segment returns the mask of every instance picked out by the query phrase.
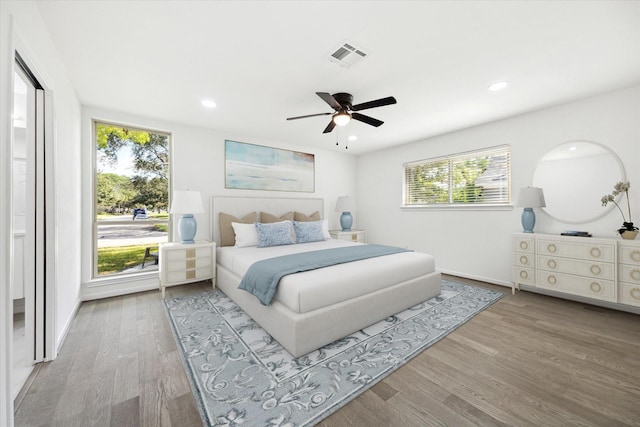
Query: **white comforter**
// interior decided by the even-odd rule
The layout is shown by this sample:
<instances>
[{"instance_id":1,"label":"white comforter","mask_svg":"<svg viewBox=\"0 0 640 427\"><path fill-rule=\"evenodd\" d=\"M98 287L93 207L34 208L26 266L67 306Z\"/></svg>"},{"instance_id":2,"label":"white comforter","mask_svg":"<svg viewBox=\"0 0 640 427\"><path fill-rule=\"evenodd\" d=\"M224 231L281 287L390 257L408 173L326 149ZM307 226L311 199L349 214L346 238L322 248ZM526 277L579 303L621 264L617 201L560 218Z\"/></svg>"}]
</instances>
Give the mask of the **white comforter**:
<instances>
[{"instance_id":1,"label":"white comforter","mask_svg":"<svg viewBox=\"0 0 640 427\"><path fill-rule=\"evenodd\" d=\"M285 276L281 280L274 298L295 312L303 313L373 292L435 271L434 258L430 255L414 252L402 253L367 259ZM264 248L252 247L243 248L225 247L217 249L217 263L241 278L254 262L264 259L296 253L340 247L347 245L360 244L334 239L330 239L326 241Z\"/></svg>"}]
</instances>

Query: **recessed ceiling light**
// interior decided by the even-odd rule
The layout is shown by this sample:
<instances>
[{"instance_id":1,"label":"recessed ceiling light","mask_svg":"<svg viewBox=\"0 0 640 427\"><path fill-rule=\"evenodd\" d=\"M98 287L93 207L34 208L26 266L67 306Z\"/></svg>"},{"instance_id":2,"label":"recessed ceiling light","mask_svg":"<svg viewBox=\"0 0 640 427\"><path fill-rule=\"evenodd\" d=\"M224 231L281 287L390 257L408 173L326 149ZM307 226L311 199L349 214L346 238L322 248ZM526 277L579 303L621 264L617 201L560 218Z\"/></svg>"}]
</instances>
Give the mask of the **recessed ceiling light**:
<instances>
[{"instance_id":1,"label":"recessed ceiling light","mask_svg":"<svg viewBox=\"0 0 640 427\"><path fill-rule=\"evenodd\" d=\"M215 102L211 100L205 100L207 99L201 101L202 105L208 108L214 108L216 107L216 103Z\"/></svg>"},{"instance_id":2,"label":"recessed ceiling light","mask_svg":"<svg viewBox=\"0 0 640 427\"><path fill-rule=\"evenodd\" d=\"M349 141L354 141L358 139L359 138L355 135L350 135L348 138Z\"/></svg>"},{"instance_id":3,"label":"recessed ceiling light","mask_svg":"<svg viewBox=\"0 0 640 427\"><path fill-rule=\"evenodd\" d=\"M492 84L487 88L491 91L498 91L503 89L507 87L509 83L510 82L504 81L500 81Z\"/></svg>"},{"instance_id":4,"label":"recessed ceiling light","mask_svg":"<svg viewBox=\"0 0 640 427\"><path fill-rule=\"evenodd\" d=\"M577 147L576 146L572 146L568 149L571 151L573 151L577 150Z\"/></svg>"}]
</instances>

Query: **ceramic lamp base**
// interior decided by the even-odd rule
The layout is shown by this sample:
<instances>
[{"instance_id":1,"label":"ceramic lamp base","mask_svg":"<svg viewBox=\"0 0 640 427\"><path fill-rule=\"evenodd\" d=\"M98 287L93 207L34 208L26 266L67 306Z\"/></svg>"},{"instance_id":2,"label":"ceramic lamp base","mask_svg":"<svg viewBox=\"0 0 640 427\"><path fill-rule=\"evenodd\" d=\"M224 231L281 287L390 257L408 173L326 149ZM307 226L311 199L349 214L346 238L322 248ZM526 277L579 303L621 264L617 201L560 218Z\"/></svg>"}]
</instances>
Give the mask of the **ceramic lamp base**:
<instances>
[{"instance_id":1,"label":"ceramic lamp base","mask_svg":"<svg viewBox=\"0 0 640 427\"><path fill-rule=\"evenodd\" d=\"M352 216L350 212L343 212L340 218L340 223L342 227L342 231L351 231L353 220Z\"/></svg>"},{"instance_id":2,"label":"ceramic lamp base","mask_svg":"<svg viewBox=\"0 0 640 427\"><path fill-rule=\"evenodd\" d=\"M183 214L179 222L179 234L181 239L181 243L194 243L194 238L196 234L197 230L197 223L195 219L192 214Z\"/></svg>"},{"instance_id":3,"label":"ceramic lamp base","mask_svg":"<svg viewBox=\"0 0 640 427\"><path fill-rule=\"evenodd\" d=\"M532 208L524 208L521 218L522 225L524 233L533 233L533 229L535 225L535 214Z\"/></svg>"}]
</instances>

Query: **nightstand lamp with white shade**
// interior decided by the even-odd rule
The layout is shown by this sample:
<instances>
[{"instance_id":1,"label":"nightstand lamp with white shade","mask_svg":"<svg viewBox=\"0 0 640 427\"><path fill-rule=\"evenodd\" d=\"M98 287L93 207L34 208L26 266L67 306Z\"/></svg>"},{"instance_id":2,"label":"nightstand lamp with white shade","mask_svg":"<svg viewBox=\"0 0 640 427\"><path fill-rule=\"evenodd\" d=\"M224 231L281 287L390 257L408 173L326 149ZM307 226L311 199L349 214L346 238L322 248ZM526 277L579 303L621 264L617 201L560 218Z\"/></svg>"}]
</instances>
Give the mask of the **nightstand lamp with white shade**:
<instances>
[{"instance_id":1,"label":"nightstand lamp with white shade","mask_svg":"<svg viewBox=\"0 0 640 427\"><path fill-rule=\"evenodd\" d=\"M194 239L197 229L197 223L194 214L204 213L201 195L199 191L174 191L170 212L172 214L183 214L179 222L179 234L181 239L181 243L194 243Z\"/></svg>"},{"instance_id":2,"label":"nightstand lamp with white shade","mask_svg":"<svg viewBox=\"0 0 640 427\"><path fill-rule=\"evenodd\" d=\"M340 223L342 227L342 231L351 231L351 227L353 223L353 218L351 214L352 211L356 211L356 203L355 199L347 196L342 196L338 198L335 210L337 212L342 212L340 219Z\"/></svg>"},{"instance_id":3,"label":"nightstand lamp with white shade","mask_svg":"<svg viewBox=\"0 0 640 427\"><path fill-rule=\"evenodd\" d=\"M524 208L521 218L523 230L526 233L533 233L533 229L535 225L535 215L533 208L545 207L546 205L542 188L534 187L526 187L520 189L517 206Z\"/></svg>"}]
</instances>

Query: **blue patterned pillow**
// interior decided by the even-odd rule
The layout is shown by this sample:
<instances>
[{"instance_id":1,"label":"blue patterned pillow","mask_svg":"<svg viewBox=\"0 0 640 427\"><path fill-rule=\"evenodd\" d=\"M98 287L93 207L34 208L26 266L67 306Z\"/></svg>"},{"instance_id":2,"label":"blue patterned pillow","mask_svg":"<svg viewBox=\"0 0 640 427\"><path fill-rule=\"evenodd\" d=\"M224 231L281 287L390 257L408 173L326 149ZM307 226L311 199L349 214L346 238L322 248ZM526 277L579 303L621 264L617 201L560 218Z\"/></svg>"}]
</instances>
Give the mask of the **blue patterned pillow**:
<instances>
[{"instance_id":1,"label":"blue patterned pillow","mask_svg":"<svg viewBox=\"0 0 640 427\"><path fill-rule=\"evenodd\" d=\"M326 239L323 232L323 221L302 222L294 221L293 223L296 236L296 243L303 243L321 241L327 240Z\"/></svg>"},{"instance_id":2,"label":"blue patterned pillow","mask_svg":"<svg viewBox=\"0 0 640 427\"><path fill-rule=\"evenodd\" d=\"M283 222L269 223L255 223L258 236L258 247L266 247L292 244L291 225L291 221L281 221Z\"/></svg>"}]
</instances>

